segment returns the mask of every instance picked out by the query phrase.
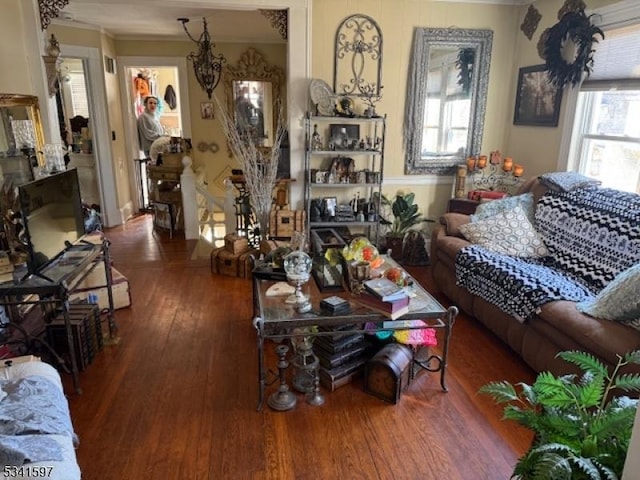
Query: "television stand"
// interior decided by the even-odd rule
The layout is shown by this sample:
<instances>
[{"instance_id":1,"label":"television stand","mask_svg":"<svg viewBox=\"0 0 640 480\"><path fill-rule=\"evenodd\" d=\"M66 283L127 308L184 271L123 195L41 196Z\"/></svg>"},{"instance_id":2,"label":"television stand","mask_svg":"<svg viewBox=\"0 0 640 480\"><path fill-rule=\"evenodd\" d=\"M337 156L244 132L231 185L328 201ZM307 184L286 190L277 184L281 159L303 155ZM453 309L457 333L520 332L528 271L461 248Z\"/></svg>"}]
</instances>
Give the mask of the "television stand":
<instances>
[{"instance_id":1,"label":"television stand","mask_svg":"<svg viewBox=\"0 0 640 480\"><path fill-rule=\"evenodd\" d=\"M28 305L34 305L51 306L49 310L58 308L63 315L67 342L69 353L69 362L74 388L77 393L82 393L79 383L78 367L69 312L70 308L69 296L77 285L100 263L104 263L105 271L105 285L107 289L109 304L107 311L108 320L109 336L113 343L117 342L117 326L115 321L110 258L109 253L110 242L104 237L96 244L84 240L72 245L37 272L29 274L21 281L0 283L0 306L11 306L18 307ZM9 315L9 323L20 323L13 317L11 308L6 308Z\"/></svg>"}]
</instances>

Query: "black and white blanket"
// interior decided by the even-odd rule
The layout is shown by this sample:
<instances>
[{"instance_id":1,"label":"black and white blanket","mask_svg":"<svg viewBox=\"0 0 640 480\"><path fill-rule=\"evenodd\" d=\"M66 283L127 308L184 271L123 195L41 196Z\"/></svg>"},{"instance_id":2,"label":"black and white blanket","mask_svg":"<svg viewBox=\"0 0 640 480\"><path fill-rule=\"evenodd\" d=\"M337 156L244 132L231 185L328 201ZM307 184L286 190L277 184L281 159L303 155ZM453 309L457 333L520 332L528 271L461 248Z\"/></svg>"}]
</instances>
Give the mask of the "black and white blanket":
<instances>
[{"instance_id":1,"label":"black and white blanket","mask_svg":"<svg viewBox=\"0 0 640 480\"><path fill-rule=\"evenodd\" d=\"M522 321L528 319L544 304L554 300L582 301L593 297L620 273L640 261L640 195L591 186L587 188L576 188L569 191L548 191L538 202L535 213L536 227L551 255L540 259L511 257L491 252L475 245L468 246L459 251L456 258L456 283Z\"/></svg>"},{"instance_id":2,"label":"black and white blanket","mask_svg":"<svg viewBox=\"0 0 640 480\"><path fill-rule=\"evenodd\" d=\"M470 292L497 306L505 312L523 322L535 314L543 304L556 300L583 301L593 296L586 287L568 275L543 264L542 260L517 258L492 252L476 245L471 245L461 249L456 256L456 283Z\"/></svg>"}]
</instances>

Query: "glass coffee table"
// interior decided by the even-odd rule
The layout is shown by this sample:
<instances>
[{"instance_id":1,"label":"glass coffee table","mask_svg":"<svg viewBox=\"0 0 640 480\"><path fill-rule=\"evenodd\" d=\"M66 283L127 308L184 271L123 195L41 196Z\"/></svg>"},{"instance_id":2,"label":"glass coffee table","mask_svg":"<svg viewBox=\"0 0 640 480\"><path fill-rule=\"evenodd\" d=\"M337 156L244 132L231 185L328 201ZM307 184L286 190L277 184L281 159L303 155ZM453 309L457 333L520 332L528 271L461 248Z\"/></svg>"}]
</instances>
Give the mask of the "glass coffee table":
<instances>
[{"instance_id":1,"label":"glass coffee table","mask_svg":"<svg viewBox=\"0 0 640 480\"><path fill-rule=\"evenodd\" d=\"M355 295L347 291L336 293L321 293L312 277L305 287L305 291L310 297L312 311L305 313L298 313L292 304L285 303L286 296L267 296L266 291L277 281L258 278L254 275L254 298L255 316L253 322L257 335L259 398L257 409L261 409L263 405L268 372L265 368L264 351L265 339L289 339L302 336L329 336L363 332L370 334L383 331L410 330L430 328L444 329L442 355L433 354L422 360L414 359L414 366L433 372L440 372L440 386L446 391L445 377L450 337L458 310L454 305L446 309L414 279L407 273L407 277L412 283L412 289L415 294L410 300L408 313L393 321L384 315L359 304ZM346 314L332 314L320 308L319 304L322 299L336 294L350 303L350 311ZM423 324L419 326L406 326L405 320L422 320ZM386 266L402 268L390 257L385 257ZM347 329L342 328L338 331L328 331L324 327L344 327L351 326Z\"/></svg>"}]
</instances>

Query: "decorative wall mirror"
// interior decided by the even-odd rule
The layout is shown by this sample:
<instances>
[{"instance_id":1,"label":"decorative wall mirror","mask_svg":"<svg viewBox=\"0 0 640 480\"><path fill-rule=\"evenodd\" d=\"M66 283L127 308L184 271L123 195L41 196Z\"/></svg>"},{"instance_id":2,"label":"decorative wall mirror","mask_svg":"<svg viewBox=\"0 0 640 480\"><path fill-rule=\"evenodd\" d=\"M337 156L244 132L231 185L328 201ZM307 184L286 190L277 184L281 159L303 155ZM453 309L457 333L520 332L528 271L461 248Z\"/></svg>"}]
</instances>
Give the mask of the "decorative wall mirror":
<instances>
[{"instance_id":1,"label":"decorative wall mirror","mask_svg":"<svg viewBox=\"0 0 640 480\"><path fill-rule=\"evenodd\" d=\"M42 154L44 138L38 102L38 97L29 95L9 94L0 94L0 170L6 181L11 180L15 186L33 179L33 168L44 165Z\"/></svg>"},{"instance_id":2,"label":"decorative wall mirror","mask_svg":"<svg viewBox=\"0 0 640 480\"><path fill-rule=\"evenodd\" d=\"M227 105L227 110L233 117L239 131L254 139L258 146L267 147L273 146L278 114L275 107L281 103L281 91L284 80L284 72L279 66L269 66L262 54L250 47L240 58L237 65L229 65L225 70L223 75Z\"/></svg>"},{"instance_id":3,"label":"decorative wall mirror","mask_svg":"<svg viewBox=\"0 0 640 480\"><path fill-rule=\"evenodd\" d=\"M453 173L456 165L462 163L467 156L480 153L485 115L493 32L488 30L416 28L414 37L407 92L404 135L406 153L405 174L425 174L448 175Z\"/></svg>"}]
</instances>

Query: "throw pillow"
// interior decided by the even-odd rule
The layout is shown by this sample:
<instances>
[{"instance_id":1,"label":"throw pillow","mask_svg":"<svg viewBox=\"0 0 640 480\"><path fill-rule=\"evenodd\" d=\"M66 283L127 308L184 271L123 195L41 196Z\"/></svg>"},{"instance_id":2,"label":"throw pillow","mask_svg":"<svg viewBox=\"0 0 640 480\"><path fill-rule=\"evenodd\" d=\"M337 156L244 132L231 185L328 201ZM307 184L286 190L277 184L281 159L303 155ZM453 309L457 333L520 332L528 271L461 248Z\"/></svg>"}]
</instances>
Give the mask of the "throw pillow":
<instances>
[{"instance_id":1,"label":"throw pillow","mask_svg":"<svg viewBox=\"0 0 640 480\"><path fill-rule=\"evenodd\" d=\"M577 309L586 314L596 318L612 320L627 324L640 331L640 262L617 275L598 295L588 300L577 303Z\"/></svg>"},{"instance_id":2,"label":"throw pillow","mask_svg":"<svg viewBox=\"0 0 640 480\"><path fill-rule=\"evenodd\" d=\"M552 172L540 175L540 181L549 188L556 191L563 191L567 192L576 189L590 187L596 187L600 185L601 181L588 177L576 172Z\"/></svg>"},{"instance_id":3,"label":"throw pillow","mask_svg":"<svg viewBox=\"0 0 640 480\"><path fill-rule=\"evenodd\" d=\"M483 203L477 206L475 213L471 215L471 222L476 222L496 215L503 212L512 210L515 206L520 205L530 223L534 224L534 198L532 192Z\"/></svg>"},{"instance_id":4,"label":"throw pillow","mask_svg":"<svg viewBox=\"0 0 640 480\"><path fill-rule=\"evenodd\" d=\"M520 205L516 205L512 210L502 212L486 219L460 226L459 230L470 242L480 245L488 250L507 255L522 257L542 257L548 255L548 250L528 219Z\"/></svg>"}]
</instances>

